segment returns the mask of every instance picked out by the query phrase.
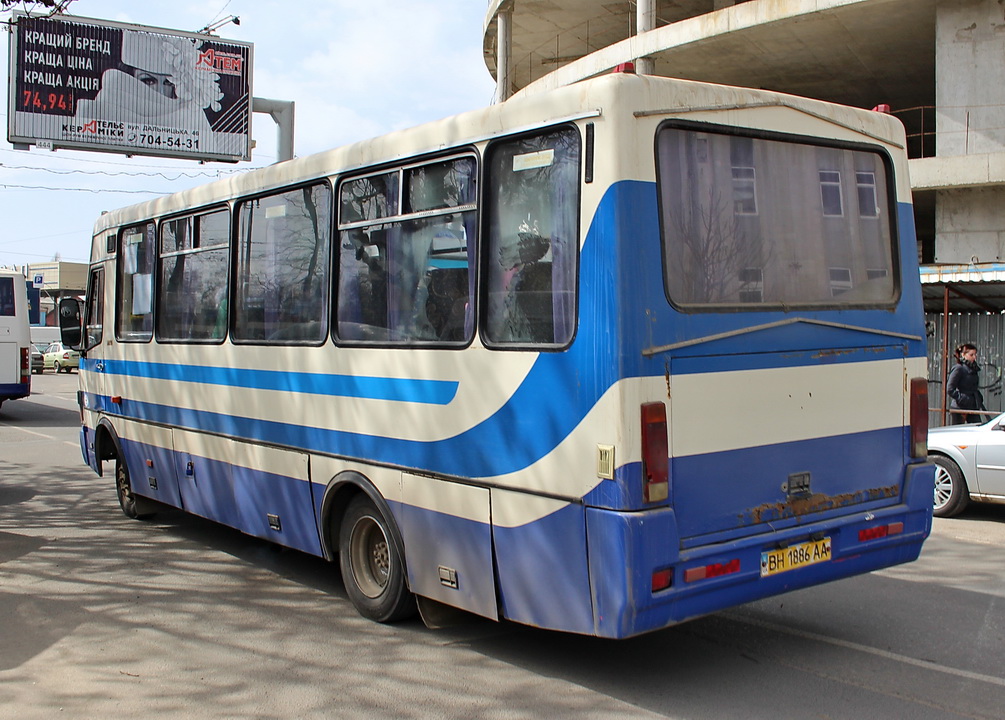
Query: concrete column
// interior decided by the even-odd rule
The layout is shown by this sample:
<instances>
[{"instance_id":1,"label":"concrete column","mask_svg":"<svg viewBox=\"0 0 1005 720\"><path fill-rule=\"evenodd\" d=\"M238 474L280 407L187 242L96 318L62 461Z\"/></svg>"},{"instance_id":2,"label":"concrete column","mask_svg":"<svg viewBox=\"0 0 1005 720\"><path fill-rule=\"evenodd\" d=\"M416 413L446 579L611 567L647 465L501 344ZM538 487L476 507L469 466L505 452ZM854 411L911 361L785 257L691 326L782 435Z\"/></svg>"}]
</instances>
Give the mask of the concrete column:
<instances>
[{"instance_id":1,"label":"concrete column","mask_svg":"<svg viewBox=\"0 0 1005 720\"><path fill-rule=\"evenodd\" d=\"M637 0L636 35L641 35L656 28L656 0ZM655 74L655 60L651 57L641 57L636 59L636 70L638 74L647 75L651 75Z\"/></svg>"},{"instance_id":2,"label":"concrete column","mask_svg":"<svg viewBox=\"0 0 1005 720\"><path fill-rule=\"evenodd\" d=\"M991 163L991 158L1005 151L1005 85L1000 81L1005 75L1005 40L1002 3L997 0L940 0L936 5L936 157L973 156L974 164ZM935 262L966 263L1001 262L1005 257L1005 186L938 190L936 197L935 228Z\"/></svg>"},{"instance_id":3,"label":"concrete column","mask_svg":"<svg viewBox=\"0 0 1005 720\"><path fill-rule=\"evenodd\" d=\"M1005 85L1000 81L1005 75L1005 38L1002 3L997 0L941 0L936 5L936 134L937 156L985 154L1005 151Z\"/></svg>"},{"instance_id":4,"label":"concrete column","mask_svg":"<svg viewBox=\"0 0 1005 720\"><path fill-rule=\"evenodd\" d=\"M511 80L512 26L512 4L500 9L497 15L497 90L496 94L498 102L503 102L510 97L512 85Z\"/></svg>"}]
</instances>

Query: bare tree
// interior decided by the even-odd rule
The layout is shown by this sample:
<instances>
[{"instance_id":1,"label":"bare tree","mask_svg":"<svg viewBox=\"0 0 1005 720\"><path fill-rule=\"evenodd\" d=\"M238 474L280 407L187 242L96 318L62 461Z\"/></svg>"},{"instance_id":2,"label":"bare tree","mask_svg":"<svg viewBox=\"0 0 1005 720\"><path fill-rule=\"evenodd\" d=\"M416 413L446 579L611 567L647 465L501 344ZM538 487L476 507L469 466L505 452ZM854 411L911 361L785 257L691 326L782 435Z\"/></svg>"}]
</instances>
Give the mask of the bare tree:
<instances>
[{"instance_id":1,"label":"bare tree","mask_svg":"<svg viewBox=\"0 0 1005 720\"><path fill-rule=\"evenodd\" d=\"M710 303L735 302L740 291L753 282L746 275L747 270L763 268L767 260L760 242L748 235L734 211L733 202L724 199L717 188L710 187L706 203L696 199L690 206L683 204L673 215L674 234L669 273L675 297L686 303Z\"/></svg>"}]
</instances>

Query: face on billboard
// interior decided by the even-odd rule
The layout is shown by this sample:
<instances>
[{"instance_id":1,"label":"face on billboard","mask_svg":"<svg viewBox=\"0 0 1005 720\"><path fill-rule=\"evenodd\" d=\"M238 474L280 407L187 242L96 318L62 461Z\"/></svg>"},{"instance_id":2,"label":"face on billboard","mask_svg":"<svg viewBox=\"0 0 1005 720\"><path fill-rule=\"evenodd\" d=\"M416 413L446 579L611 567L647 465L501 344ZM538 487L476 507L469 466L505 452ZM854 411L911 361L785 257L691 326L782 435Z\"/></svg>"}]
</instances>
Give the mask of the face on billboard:
<instances>
[{"instance_id":1,"label":"face on billboard","mask_svg":"<svg viewBox=\"0 0 1005 720\"><path fill-rule=\"evenodd\" d=\"M171 80L171 76L165 73L157 73L144 70L140 68L129 68L132 75L144 85L168 98L176 99L175 86Z\"/></svg>"}]
</instances>

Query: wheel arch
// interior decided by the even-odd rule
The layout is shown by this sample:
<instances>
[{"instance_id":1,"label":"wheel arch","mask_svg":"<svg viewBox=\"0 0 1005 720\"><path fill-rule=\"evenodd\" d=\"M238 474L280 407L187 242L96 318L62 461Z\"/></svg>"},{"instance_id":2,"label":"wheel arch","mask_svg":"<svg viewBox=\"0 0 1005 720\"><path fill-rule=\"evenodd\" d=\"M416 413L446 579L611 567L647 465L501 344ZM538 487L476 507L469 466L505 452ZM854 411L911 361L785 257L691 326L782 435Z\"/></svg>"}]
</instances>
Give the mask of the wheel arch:
<instances>
[{"instance_id":1,"label":"wheel arch","mask_svg":"<svg viewBox=\"0 0 1005 720\"><path fill-rule=\"evenodd\" d=\"M365 476L356 471L345 471L330 479L323 495L320 513L322 548L326 559L333 561L338 557L338 539L339 529L347 508L352 499L360 494L367 496L386 519L395 548L404 568L407 568L405 548L403 539L390 505L373 483ZM406 583L409 575L405 572Z\"/></svg>"},{"instance_id":2,"label":"wheel arch","mask_svg":"<svg viewBox=\"0 0 1005 720\"><path fill-rule=\"evenodd\" d=\"M96 471L99 477L103 477L103 461L124 457L122 451L120 440L110 420L103 416L97 424L94 431L94 454L96 461Z\"/></svg>"}]
</instances>

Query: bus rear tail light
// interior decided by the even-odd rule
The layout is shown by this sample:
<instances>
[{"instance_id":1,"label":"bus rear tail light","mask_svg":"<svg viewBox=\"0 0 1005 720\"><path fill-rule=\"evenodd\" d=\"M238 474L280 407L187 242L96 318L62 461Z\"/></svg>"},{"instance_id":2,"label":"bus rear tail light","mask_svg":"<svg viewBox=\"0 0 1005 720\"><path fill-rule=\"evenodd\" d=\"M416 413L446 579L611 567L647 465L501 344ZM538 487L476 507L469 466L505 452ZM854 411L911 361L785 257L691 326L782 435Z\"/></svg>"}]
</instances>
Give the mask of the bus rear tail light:
<instances>
[{"instance_id":1,"label":"bus rear tail light","mask_svg":"<svg viewBox=\"0 0 1005 720\"><path fill-rule=\"evenodd\" d=\"M20 350L20 369L21 383L30 383L30 378L31 374L30 369L30 350L26 347L22 347Z\"/></svg>"},{"instance_id":2,"label":"bus rear tail light","mask_svg":"<svg viewBox=\"0 0 1005 720\"><path fill-rule=\"evenodd\" d=\"M709 579L739 572L741 567L739 558L734 558L728 562L718 563L687 569L684 573L684 580L689 583L699 580Z\"/></svg>"},{"instance_id":3,"label":"bus rear tail light","mask_svg":"<svg viewBox=\"0 0 1005 720\"><path fill-rule=\"evenodd\" d=\"M668 443L666 409L663 402L645 403L641 407L642 435L643 485L643 498L646 503L659 502L668 499L669 477Z\"/></svg>"},{"instance_id":4,"label":"bus rear tail light","mask_svg":"<svg viewBox=\"0 0 1005 720\"><path fill-rule=\"evenodd\" d=\"M927 458L928 408L928 383L926 378L912 378L910 382L910 438L911 458Z\"/></svg>"},{"instance_id":5,"label":"bus rear tail light","mask_svg":"<svg viewBox=\"0 0 1005 720\"><path fill-rule=\"evenodd\" d=\"M651 590L655 593L666 589L670 587L672 583L672 577L673 573L672 569L661 569L663 570L654 571L651 578Z\"/></svg>"},{"instance_id":6,"label":"bus rear tail light","mask_svg":"<svg viewBox=\"0 0 1005 720\"><path fill-rule=\"evenodd\" d=\"M903 532L904 528L903 522L895 522L887 525L877 526L863 529L858 532L858 538L859 542L864 542L872 540L884 538L893 535L897 535Z\"/></svg>"}]
</instances>

